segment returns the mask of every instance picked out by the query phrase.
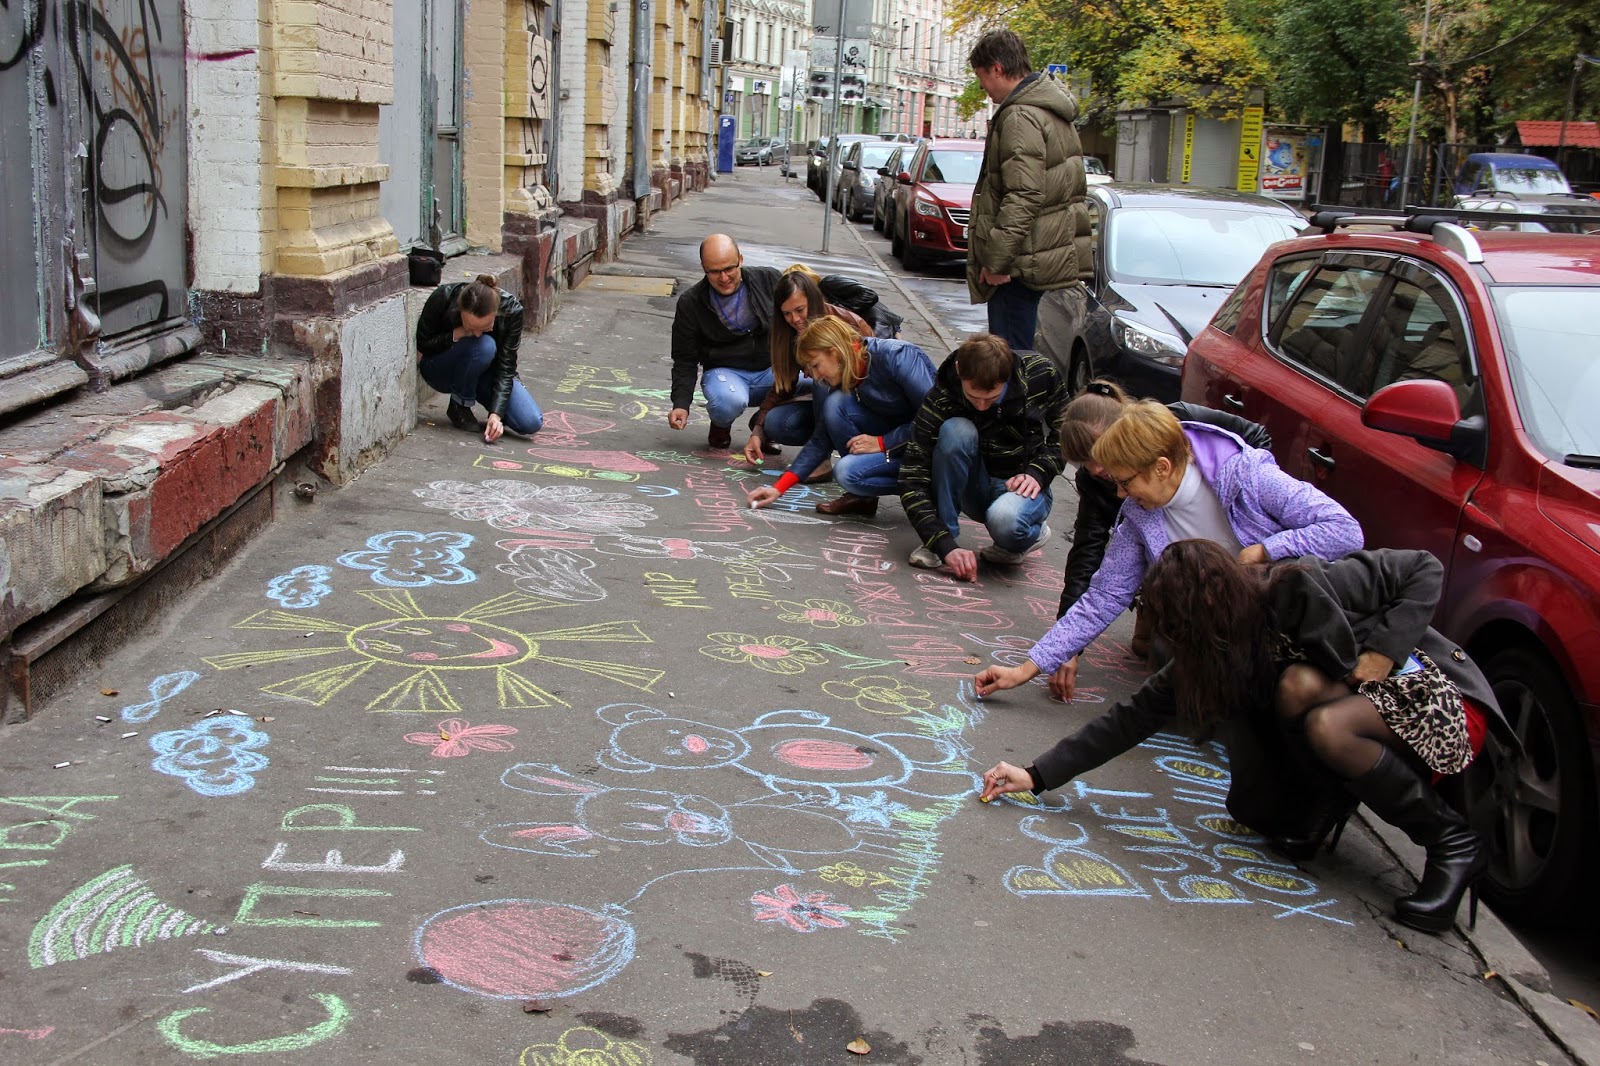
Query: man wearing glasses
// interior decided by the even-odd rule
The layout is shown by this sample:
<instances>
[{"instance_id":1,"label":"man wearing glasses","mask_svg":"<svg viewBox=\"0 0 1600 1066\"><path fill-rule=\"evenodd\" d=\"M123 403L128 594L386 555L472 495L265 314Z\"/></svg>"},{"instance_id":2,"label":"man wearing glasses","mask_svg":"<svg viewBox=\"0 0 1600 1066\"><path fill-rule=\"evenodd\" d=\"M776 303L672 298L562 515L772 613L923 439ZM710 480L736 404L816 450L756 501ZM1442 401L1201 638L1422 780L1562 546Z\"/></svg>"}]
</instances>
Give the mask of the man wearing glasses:
<instances>
[{"instance_id":1,"label":"man wearing glasses","mask_svg":"<svg viewBox=\"0 0 1600 1066\"><path fill-rule=\"evenodd\" d=\"M686 427L697 375L711 422L707 446L718 450L730 448L732 422L748 407L760 404L773 384L768 333L773 311L773 291L781 272L771 267L745 267L736 241L724 234L711 234L701 243L699 251L704 277L679 296L672 331L671 409L667 424L676 431Z\"/></svg>"}]
</instances>

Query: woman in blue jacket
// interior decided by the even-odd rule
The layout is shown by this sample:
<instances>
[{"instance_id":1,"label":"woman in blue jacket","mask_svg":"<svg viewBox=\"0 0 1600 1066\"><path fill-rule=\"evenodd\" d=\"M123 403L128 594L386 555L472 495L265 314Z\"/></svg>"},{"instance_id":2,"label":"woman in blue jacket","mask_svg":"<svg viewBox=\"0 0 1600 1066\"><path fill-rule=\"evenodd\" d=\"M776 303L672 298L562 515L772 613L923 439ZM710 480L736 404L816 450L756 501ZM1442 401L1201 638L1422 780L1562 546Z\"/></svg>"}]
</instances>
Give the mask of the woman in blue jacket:
<instances>
[{"instance_id":1,"label":"woman in blue jacket","mask_svg":"<svg viewBox=\"0 0 1600 1066\"><path fill-rule=\"evenodd\" d=\"M840 319L829 316L810 323L797 341L796 360L815 385L815 405L819 415L813 435L775 485L759 487L748 494L751 508L765 507L807 476L836 450L840 456L834 467L834 478L845 491L838 499L815 505L822 515L875 515L879 496L897 493L900 461L896 456L910 437L911 423L935 380L935 369L929 356L919 347L903 341L861 337Z\"/></svg>"}]
</instances>

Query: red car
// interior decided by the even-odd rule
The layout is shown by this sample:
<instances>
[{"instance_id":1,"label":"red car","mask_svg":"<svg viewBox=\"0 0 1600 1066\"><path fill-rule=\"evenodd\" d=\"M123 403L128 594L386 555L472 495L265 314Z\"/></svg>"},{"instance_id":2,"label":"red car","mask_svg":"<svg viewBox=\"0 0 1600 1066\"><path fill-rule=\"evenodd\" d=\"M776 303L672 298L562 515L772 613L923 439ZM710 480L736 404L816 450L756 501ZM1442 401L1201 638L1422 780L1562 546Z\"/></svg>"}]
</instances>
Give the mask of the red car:
<instances>
[{"instance_id":1,"label":"red car","mask_svg":"<svg viewBox=\"0 0 1600 1066\"><path fill-rule=\"evenodd\" d=\"M1269 429L1280 466L1338 498L1362 523L1367 545L1427 548L1446 565L1446 583L1434 622L1481 664L1526 749L1516 758L1492 743L1469 771L1462 803L1492 849L1485 896L1508 912L1537 917L1574 901L1600 862L1600 482L1600 236L1476 231L1437 216L1351 220L1345 212L1324 212L1311 219L1319 233L1274 244L1189 347L1182 375L1182 399L1242 414Z\"/></svg>"},{"instance_id":2,"label":"red car","mask_svg":"<svg viewBox=\"0 0 1600 1066\"><path fill-rule=\"evenodd\" d=\"M967 250L967 230L972 197L981 166L984 148L983 140L945 140L920 143L904 169L895 177L894 206L890 223L891 249L906 269L914 269L936 259L964 258Z\"/></svg>"}]
</instances>

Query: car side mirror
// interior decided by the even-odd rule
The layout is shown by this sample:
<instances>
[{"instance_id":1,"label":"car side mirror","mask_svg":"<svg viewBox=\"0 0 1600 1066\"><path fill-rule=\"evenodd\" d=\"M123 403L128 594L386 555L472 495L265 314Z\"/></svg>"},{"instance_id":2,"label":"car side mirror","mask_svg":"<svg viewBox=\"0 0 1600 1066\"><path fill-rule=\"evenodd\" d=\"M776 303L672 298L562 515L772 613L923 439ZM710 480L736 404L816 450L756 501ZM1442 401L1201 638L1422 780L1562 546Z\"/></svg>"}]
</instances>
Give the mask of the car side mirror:
<instances>
[{"instance_id":1,"label":"car side mirror","mask_svg":"<svg viewBox=\"0 0 1600 1066\"><path fill-rule=\"evenodd\" d=\"M1396 381L1374 393L1363 406L1361 421L1369 428L1411 437L1428 447L1441 451L1480 467L1484 466L1486 441L1485 420L1481 415L1463 418L1454 388L1445 382L1432 379Z\"/></svg>"},{"instance_id":2,"label":"car side mirror","mask_svg":"<svg viewBox=\"0 0 1600 1066\"><path fill-rule=\"evenodd\" d=\"M901 171L896 178L896 182L901 185L911 185L912 181L909 172Z\"/></svg>"},{"instance_id":3,"label":"car side mirror","mask_svg":"<svg viewBox=\"0 0 1600 1066\"><path fill-rule=\"evenodd\" d=\"M842 164L842 170L857 170L858 168L857 164L852 162L846 162Z\"/></svg>"}]
</instances>

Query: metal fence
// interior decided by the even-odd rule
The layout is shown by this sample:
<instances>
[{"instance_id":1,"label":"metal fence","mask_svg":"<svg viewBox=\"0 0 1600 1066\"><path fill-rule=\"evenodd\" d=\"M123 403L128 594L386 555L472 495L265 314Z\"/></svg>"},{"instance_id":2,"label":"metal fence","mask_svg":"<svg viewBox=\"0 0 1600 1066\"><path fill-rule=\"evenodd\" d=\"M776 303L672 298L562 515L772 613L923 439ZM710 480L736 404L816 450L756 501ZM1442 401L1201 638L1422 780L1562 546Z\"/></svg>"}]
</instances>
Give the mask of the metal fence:
<instances>
[{"instance_id":1,"label":"metal fence","mask_svg":"<svg viewBox=\"0 0 1600 1066\"><path fill-rule=\"evenodd\" d=\"M1419 141L1412 146L1409 184L1403 197L1400 188L1406 169L1406 144L1346 142L1341 147L1338 181L1331 173L1324 175L1322 201L1361 208L1398 208L1406 205L1447 206L1453 204L1453 182L1463 160L1472 153L1527 151L1508 146L1467 144L1432 144ZM1576 191L1591 191L1600 187L1600 154L1593 150L1568 148L1562 160L1563 169Z\"/></svg>"}]
</instances>

